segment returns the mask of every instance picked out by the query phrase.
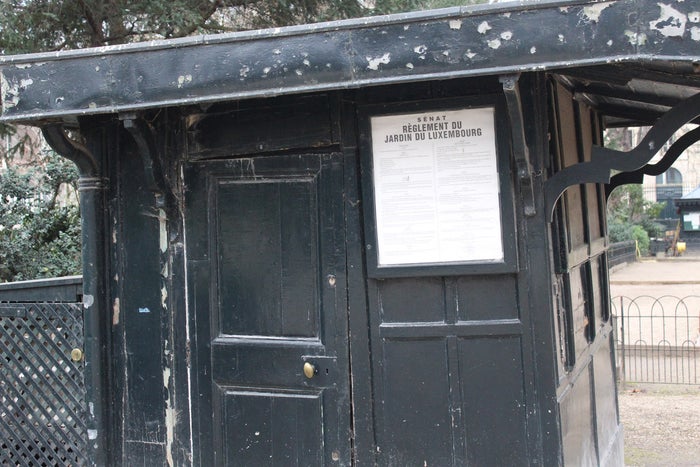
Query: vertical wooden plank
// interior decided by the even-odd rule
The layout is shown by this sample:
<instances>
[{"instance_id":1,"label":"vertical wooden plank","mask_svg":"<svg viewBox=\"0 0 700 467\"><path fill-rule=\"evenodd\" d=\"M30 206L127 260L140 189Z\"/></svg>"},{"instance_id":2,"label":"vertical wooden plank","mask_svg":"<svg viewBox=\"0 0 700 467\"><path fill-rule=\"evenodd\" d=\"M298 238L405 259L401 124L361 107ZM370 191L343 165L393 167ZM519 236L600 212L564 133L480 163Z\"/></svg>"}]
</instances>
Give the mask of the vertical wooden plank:
<instances>
[{"instance_id":1,"label":"vertical wooden plank","mask_svg":"<svg viewBox=\"0 0 700 467\"><path fill-rule=\"evenodd\" d=\"M334 109L331 113L338 116L338 120L334 127L340 135L345 169L344 173L346 237L348 305L349 348L353 427L354 432L353 457L355 464L359 466L374 466L376 455L373 411L374 403L372 395L373 379L371 368L367 290L364 274L365 269L363 233L360 214L361 206L359 189L360 177L357 136L357 124L355 116L355 106L351 100L346 100L346 94L339 94L333 101Z\"/></svg>"},{"instance_id":2,"label":"vertical wooden plank","mask_svg":"<svg viewBox=\"0 0 700 467\"><path fill-rule=\"evenodd\" d=\"M124 324L124 348L126 377L125 381L124 440L128 441L165 444L165 437L162 354L163 339L161 317L166 312L162 304L161 286L160 225L154 195L144 178L143 162L135 147L125 138L120 161L121 173L133 174L128 177L121 177L116 181L119 185L119 219L130 219L121 226L115 244L119 252L118 262L122 265L119 277L119 320ZM124 455L128 465L132 453L125 449Z\"/></svg>"}]
</instances>

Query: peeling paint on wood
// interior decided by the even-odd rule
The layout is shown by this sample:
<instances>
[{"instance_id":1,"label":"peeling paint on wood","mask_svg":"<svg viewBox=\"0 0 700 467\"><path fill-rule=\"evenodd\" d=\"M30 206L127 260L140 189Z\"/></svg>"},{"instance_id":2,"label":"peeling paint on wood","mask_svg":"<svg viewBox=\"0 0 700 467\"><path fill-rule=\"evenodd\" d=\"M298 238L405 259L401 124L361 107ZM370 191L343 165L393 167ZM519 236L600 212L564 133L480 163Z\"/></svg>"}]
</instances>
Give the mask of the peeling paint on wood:
<instances>
[{"instance_id":1,"label":"peeling paint on wood","mask_svg":"<svg viewBox=\"0 0 700 467\"><path fill-rule=\"evenodd\" d=\"M686 22L687 20L686 15L673 8L672 6L661 3L657 3L661 9L661 13L658 19L649 23L650 29L658 30L660 33L668 37L682 37L685 31Z\"/></svg>"},{"instance_id":2,"label":"peeling paint on wood","mask_svg":"<svg viewBox=\"0 0 700 467\"><path fill-rule=\"evenodd\" d=\"M603 10L611 6L611 3L597 3L597 4L586 6L583 8L581 16L584 20L594 22L598 21Z\"/></svg>"},{"instance_id":3,"label":"peeling paint on wood","mask_svg":"<svg viewBox=\"0 0 700 467\"><path fill-rule=\"evenodd\" d=\"M112 325L117 325L119 324L120 316L120 301L119 297L118 297L114 299L112 310Z\"/></svg>"},{"instance_id":4,"label":"peeling paint on wood","mask_svg":"<svg viewBox=\"0 0 700 467\"><path fill-rule=\"evenodd\" d=\"M380 64L389 64L391 60L391 54L387 52L382 55L383 56L377 57L367 57L368 64L367 68L371 70L378 70Z\"/></svg>"},{"instance_id":5,"label":"peeling paint on wood","mask_svg":"<svg viewBox=\"0 0 700 467\"><path fill-rule=\"evenodd\" d=\"M159 244L161 253L166 253L168 245L167 232L167 219L165 211L163 209L159 209L158 213L159 229Z\"/></svg>"},{"instance_id":6,"label":"peeling paint on wood","mask_svg":"<svg viewBox=\"0 0 700 467\"><path fill-rule=\"evenodd\" d=\"M461 29L462 25L462 21L460 20L451 20L450 19L449 24L450 29L457 30Z\"/></svg>"}]
</instances>

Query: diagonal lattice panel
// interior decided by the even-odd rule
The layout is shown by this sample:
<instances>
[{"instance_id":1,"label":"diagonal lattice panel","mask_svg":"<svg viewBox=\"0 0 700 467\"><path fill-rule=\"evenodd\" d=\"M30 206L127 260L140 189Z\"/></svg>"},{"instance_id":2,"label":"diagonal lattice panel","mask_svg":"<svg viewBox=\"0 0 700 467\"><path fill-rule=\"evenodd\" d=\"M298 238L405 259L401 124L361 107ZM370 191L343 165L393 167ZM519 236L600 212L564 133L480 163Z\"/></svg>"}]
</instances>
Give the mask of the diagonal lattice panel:
<instances>
[{"instance_id":1,"label":"diagonal lattice panel","mask_svg":"<svg viewBox=\"0 0 700 467\"><path fill-rule=\"evenodd\" d=\"M71 349L83 347L83 319L82 308L79 304L51 303L35 303L31 304L0 304L0 465L31 466L76 466L85 464L86 440L85 411L85 392L82 361L74 362L71 358Z\"/></svg>"}]
</instances>

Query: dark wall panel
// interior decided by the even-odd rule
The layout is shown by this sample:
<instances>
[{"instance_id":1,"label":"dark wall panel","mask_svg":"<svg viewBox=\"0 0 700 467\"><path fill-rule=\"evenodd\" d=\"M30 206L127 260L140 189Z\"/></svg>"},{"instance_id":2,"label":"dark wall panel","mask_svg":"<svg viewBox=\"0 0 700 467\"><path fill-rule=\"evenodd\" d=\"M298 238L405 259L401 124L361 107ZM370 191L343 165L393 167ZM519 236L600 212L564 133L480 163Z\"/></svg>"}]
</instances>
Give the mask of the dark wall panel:
<instances>
[{"instance_id":1,"label":"dark wall panel","mask_svg":"<svg viewBox=\"0 0 700 467\"><path fill-rule=\"evenodd\" d=\"M438 277L434 278L408 278L382 281L378 283L381 318L382 323L395 322L442 322L446 321L445 310L445 286L443 278Z\"/></svg>"},{"instance_id":2,"label":"dark wall panel","mask_svg":"<svg viewBox=\"0 0 700 467\"><path fill-rule=\"evenodd\" d=\"M239 102L233 105L229 103L221 105L211 110L205 115L191 117L194 122L189 136L190 154L198 158L259 154L265 152L327 146L333 142L332 124L329 98L323 94L311 96L279 98L274 106L267 100L260 101L256 100Z\"/></svg>"},{"instance_id":3,"label":"dark wall panel","mask_svg":"<svg viewBox=\"0 0 700 467\"><path fill-rule=\"evenodd\" d=\"M379 446L382 465L400 466L417 465L453 465L451 400L448 367L447 346L444 339L424 340L386 340L383 345L384 363L383 387L385 396L383 403L384 425L384 443Z\"/></svg>"},{"instance_id":4,"label":"dark wall panel","mask_svg":"<svg viewBox=\"0 0 700 467\"><path fill-rule=\"evenodd\" d=\"M465 421L468 465L483 466L529 465L526 438L525 401L522 362L520 357L521 347L520 338L513 337L497 338L460 339L458 347L462 405Z\"/></svg>"},{"instance_id":5,"label":"dark wall panel","mask_svg":"<svg viewBox=\"0 0 700 467\"><path fill-rule=\"evenodd\" d=\"M520 318L517 300L516 276L490 276L461 277L457 279L457 315L459 321L509 319L516 319Z\"/></svg>"}]
</instances>

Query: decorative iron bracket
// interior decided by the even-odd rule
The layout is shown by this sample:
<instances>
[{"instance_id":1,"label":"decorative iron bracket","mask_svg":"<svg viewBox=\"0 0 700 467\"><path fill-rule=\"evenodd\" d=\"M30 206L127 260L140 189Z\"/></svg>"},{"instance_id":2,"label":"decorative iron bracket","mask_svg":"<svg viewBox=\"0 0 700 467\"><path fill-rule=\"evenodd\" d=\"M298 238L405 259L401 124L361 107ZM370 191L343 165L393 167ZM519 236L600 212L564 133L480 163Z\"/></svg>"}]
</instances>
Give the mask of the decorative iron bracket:
<instances>
[{"instance_id":1,"label":"decorative iron bracket","mask_svg":"<svg viewBox=\"0 0 700 467\"><path fill-rule=\"evenodd\" d=\"M686 149L700 140L700 126L686 133L673 143L660 161L655 164L648 164L637 170L630 172L619 173L611 177L610 184L606 185L606 197L608 197L613 190L619 186L630 184L642 184L644 175L656 176L661 174L668 170L671 166Z\"/></svg>"},{"instance_id":2,"label":"decorative iron bracket","mask_svg":"<svg viewBox=\"0 0 700 467\"><path fill-rule=\"evenodd\" d=\"M77 166L81 179L92 179L98 177L99 168L97 160L87 147L68 137L63 124L55 123L41 127L42 133L49 146L60 155L71 161Z\"/></svg>"},{"instance_id":3,"label":"decorative iron bracket","mask_svg":"<svg viewBox=\"0 0 700 467\"><path fill-rule=\"evenodd\" d=\"M535 207L532 176L532 168L529 157L529 149L525 138L524 125L520 93L518 84L519 74L503 75L498 78L502 84L506 102L511 129L512 148L516 164L516 168L519 185L524 206L524 214L529 217L535 215L536 211Z\"/></svg>"},{"instance_id":4,"label":"decorative iron bracket","mask_svg":"<svg viewBox=\"0 0 700 467\"><path fill-rule=\"evenodd\" d=\"M159 165L156 156L156 151L154 141L153 132L149 125L147 124L135 114L120 115L124 128L130 133L137 145L138 151L143 163L147 183L150 190L158 194L162 195L163 189L156 180L155 172L159 172L158 167L153 167Z\"/></svg>"},{"instance_id":5,"label":"decorative iron bracket","mask_svg":"<svg viewBox=\"0 0 700 467\"><path fill-rule=\"evenodd\" d=\"M672 108L659 118L640 143L632 150L625 152L599 146L592 146L591 160L567 167L554 175L545 183L545 204L548 221L552 221L555 204L568 187L586 183L602 183L609 184L611 180L611 170L617 170L623 172L633 172L645 166L664 144L679 128L700 116L700 94L696 94Z\"/></svg>"},{"instance_id":6,"label":"decorative iron bracket","mask_svg":"<svg viewBox=\"0 0 700 467\"><path fill-rule=\"evenodd\" d=\"M125 129L130 133L136 143L140 155L143 163L146 180L149 189L155 194L157 207L166 207L166 197L172 194L161 167L157 152L155 140L154 131L149 124L135 114L129 113L120 116Z\"/></svg>"}]
</instances>

